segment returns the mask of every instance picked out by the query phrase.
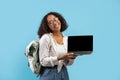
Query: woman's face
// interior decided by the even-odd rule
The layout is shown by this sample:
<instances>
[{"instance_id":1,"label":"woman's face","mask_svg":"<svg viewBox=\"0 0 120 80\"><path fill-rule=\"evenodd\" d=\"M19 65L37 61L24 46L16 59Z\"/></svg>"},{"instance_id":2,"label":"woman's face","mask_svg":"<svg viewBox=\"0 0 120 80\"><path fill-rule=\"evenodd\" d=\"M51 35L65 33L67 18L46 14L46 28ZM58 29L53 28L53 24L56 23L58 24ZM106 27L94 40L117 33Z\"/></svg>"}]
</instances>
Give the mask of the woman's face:
<instances>
[{"instance_id":1,"label":"woman's face","mask_svg":"<svg viewBox=\"0 0 120 80\"><path fill-rule=\"evenodd\" d=\"M53 31L51 32L60 32L61 27L61 23L59 19L55 16L51 14L52 15L48 15L47 19L49 28Z\"/></svg>"}]
</instances>

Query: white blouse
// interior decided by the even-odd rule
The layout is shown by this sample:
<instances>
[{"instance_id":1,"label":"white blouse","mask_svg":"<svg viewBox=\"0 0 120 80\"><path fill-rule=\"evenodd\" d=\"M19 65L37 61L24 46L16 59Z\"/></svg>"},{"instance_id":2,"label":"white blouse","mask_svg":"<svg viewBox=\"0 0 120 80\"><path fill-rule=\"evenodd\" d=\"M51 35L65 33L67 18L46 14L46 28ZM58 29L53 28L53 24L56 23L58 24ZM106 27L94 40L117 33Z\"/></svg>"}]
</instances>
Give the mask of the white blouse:
<instances>
[{"instance_id":1,"label":"white blouse","mask_svg":"<svg viewBox=\"0 0 120 80\"><path fill-rule=\"evenodd\" d=\"M49 34L44 34L39 41L40 46L39 47L40 51L39 49L39 56L41 65L47 67L52 67L56 65L57 65L57 67L58 73L60 71L63 65L68 66L66 65L71 65L73 63L74 59L64 60L58 60L57 57L59 56L63 56L61 55L67 54L67 41L68 37L64 36L63 39L63 45L58 44L54 38L53 39L53 34L51 33Z\"/></svg>"}]
</instances>

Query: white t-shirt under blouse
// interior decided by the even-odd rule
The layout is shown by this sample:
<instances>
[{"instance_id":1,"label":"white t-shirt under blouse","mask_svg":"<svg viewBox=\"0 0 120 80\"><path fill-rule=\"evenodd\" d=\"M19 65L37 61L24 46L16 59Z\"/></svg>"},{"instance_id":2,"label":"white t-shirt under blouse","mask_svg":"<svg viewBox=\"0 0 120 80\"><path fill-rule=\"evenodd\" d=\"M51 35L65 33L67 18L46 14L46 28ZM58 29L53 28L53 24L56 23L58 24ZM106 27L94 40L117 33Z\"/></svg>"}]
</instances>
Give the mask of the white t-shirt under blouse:
<instances>
[{"instance_id":1,"label":"white t-shirt under blouse","mask_svg":"<svg viewBox=\"0 0 120 80\"><path fill-rule=\"evenodd\" d=\"M67 54L67 39L68 39L65 35L63 38L63 45L58 44L53 37L52 33L48 34L44 34L39 41L40 47L39 54L40 60L40 64L41 62L42 66L48 67L52 67L56 65L57 65L57 67L58 73L60 71L63 65L67 66L65 65L71 65L73 63L73 59L69 59L67 64L65 61L66 60L57 60L58 55L59 56L63 56L61 55Z\"/></svg>"}]
</instances>

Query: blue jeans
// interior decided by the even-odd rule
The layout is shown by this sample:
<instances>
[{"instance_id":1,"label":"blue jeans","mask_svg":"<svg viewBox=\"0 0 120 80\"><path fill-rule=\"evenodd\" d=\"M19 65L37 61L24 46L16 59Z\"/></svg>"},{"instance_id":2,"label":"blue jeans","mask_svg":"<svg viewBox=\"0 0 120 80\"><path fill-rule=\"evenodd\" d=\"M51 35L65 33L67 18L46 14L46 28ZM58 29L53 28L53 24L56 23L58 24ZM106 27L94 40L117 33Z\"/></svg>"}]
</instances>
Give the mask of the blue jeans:
<instances>
[{"instance_id":1,"label":"blue jeans","mask_svg":"<svg viewBox=\"0 0 120 80\"><path fill-rule=\"evenodd\" d=\"M55 66L51 68L49 67L45 67L43 72L40 77L40 80L69 80L68 71L67 73L67 69L64 65L62 68L60 72L58 74L57 67L58 66Z\"/></svg>"}]
</instances>

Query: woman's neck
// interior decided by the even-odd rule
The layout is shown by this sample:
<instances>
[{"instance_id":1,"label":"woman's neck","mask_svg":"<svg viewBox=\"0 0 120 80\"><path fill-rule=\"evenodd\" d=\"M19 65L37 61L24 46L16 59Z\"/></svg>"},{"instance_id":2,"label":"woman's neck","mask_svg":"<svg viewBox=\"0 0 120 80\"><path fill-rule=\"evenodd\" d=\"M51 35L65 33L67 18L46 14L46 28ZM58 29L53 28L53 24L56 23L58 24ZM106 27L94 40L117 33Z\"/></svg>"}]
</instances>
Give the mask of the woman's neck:
<instances>
[{"instance_id":1,"label":"woman's neck","mask_svg":"<svg viewBox=\"0 0 120 80\"><path fill-rule=\"evenodd\" d=\"M53 32L53 35L56 36L60 37L63 36L61 32Z\"/></svg>"}]
</instances>

